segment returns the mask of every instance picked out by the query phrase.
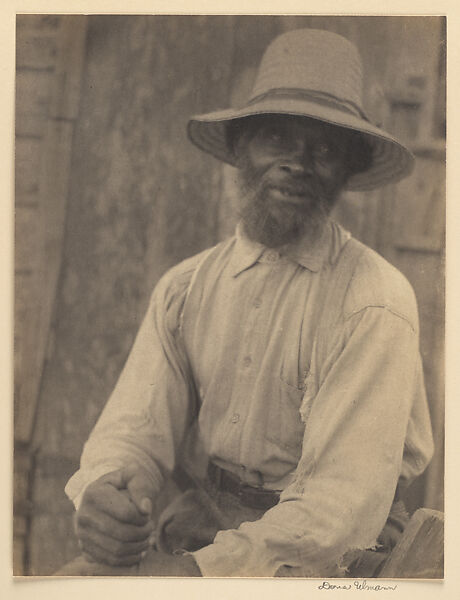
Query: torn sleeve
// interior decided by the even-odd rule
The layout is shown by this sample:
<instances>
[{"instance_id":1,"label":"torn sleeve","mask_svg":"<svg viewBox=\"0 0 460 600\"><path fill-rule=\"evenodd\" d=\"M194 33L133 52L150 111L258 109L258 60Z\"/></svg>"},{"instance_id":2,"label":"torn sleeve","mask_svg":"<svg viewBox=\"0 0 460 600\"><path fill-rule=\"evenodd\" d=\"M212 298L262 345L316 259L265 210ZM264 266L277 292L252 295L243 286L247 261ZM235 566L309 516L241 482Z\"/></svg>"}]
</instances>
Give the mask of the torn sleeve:
<instances>
[{"instance_id":1,"label":"torn sleeve","mask_svg":"<svg viewBox=\"0 0 460 600\"><path fill-rule=\"evenodd\" d=\"M335 341L325 364L318 366L316 385L311 379L302 409L306 425L302 453L293 482L283 491L279 504L267 512L259 521L243 524L237 529L218 532L213 544L193 553L204 576L273 576L282 565L297 568L311 575L324 576L331 565L337 565L348 550L372 547L386 521L401 471L406 438L414 401L425 407L418 416L420 437L419 444L425 467L432 452L432 442L421 374L417 334L405 319L381 307L369 307L350 317L343 330L334 336Z\"/></svg>"}]
</instances>

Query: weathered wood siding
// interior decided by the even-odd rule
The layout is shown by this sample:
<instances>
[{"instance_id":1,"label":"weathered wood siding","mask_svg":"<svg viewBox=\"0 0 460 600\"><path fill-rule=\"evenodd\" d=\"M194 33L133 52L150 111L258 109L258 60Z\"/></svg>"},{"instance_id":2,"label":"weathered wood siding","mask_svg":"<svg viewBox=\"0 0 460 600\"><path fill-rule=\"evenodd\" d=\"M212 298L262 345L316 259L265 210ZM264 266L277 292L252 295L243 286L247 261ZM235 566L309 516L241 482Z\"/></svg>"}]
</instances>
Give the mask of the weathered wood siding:
<instances>
[{"instance_id":1,"label":"weathered wood siding","mask_svg":"<svg viewBox=\"0 0 460 600\"><path fill-rule=\"evenodd\" d=\"M81 84L68 98L81 97L73 140L63 251L59 255L62 265L52 325L42 336L49 346L38 398L38 413L33 438L35 461L32 502L33 514L29 536L29 573L48 574L77 552L71 521L72 507L63 492L65 482L77 466L82 447L111 390L128 353L154 285L165 269L230 234L234 225L232 171L193 147L186 138L185 127L188 116L228 105L229 97L236 103L246 92L265 45L280 31L305 26L321 27L345 34L357 43L365 58L366 100L370 113L395 132L414 142L422 140L431 168L442 180L442 162L432 148L441 131L442 105L437 77L441 19L313 17L195 17L89 16ZM426 488L421 481L409 501L441 509L439 492L424 495L426 490L440 488L443 429L441 368L442 360L442 305L443 193L437 184L427 195L426 180L371 194L346 196L336 215L356 236L383 253L403 270L416 289L422 317L422 347L437 437L437 465ZM36 149L16 167L23 182L41 172ZM18 253L28 254L28 240L35 228L23 225L17 235ZM48 95L50 82L31 83L35 99ZM422 195L427 217L421 218L411 185ZM397 236L394 219L405 224ZM21 358L22 370L28 369L27 359ZM24 105L33 100L23 92ZM18 281L18 296L26 288ZM428 119L431 128L419 128ZM409 121L410 131L400 130Z\"/></svg>"},{"instance_id":2,"label":"weathered wood siding","mask_svg":"<svg viewBox=\"0 0 460 600\"><path fill-rule=\"evenodd\" d=\"M33 501L48 508L45 514L33 520L31 536L31 572L48 573L76 552L70 517L72 506L63 493L64 484L77 465L82 446L106 400L126 358L155 282L168 267L216 242L220 168L194 149L186 139L185 125L190 113L226 103L232 46L232 28L224 26L224 19L215 19L213 28L206 17L183 18L113 17L91 17L87 33L86 66L82 87L79 126L75 135L61 279L53 331L53 347L44 372L35 440L37 459ZM209 60L209 46L214 49L213 60Z\"/></svg>"},{"instance_id":3,"label":"weathered wood siding","mask_svg":"<svg viewBox=\"0 0 460 600\"><path fill-rule=\"evenodd\" d=\"M32 439L40 386L62 255L62 245L73 131L78 109L81 71L84 53L85 17L63 17L55 15L36 15L17 19L16 141L16 186L15 227L16 241L15 264L15 358L14 437L15 441L14 556L14 573L21 574L28 560L25 542L28 537L30 518L38 512L30 499L34 459L32 449Z\"/></svg>"}]
</instances>

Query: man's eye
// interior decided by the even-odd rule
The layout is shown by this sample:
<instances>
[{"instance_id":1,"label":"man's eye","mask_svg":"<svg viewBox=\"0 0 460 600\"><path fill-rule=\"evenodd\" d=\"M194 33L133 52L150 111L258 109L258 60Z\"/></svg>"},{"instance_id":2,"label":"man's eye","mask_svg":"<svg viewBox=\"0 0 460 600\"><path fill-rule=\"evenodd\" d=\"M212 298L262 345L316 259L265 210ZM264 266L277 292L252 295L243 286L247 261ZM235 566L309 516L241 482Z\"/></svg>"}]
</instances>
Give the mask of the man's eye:
<instances>
[{"instance_id":1,"label":"man's eye","mask_svg":"<svg viewBox=\"0 0 460 600\"><path fill-rule=\"evenodd\" d=\"M266 142L270 143L271 144L278 144L282 143L283 139L283 134L277 129L268 129L264 131L263 136Z\"/></svg>"},{"instance_id":2,"label":"man's eye","mask_svg":"<svg viewBox=\"0 0 460 600\"><path fill-rule=\"evenodd\" d=\"M282 140L282 136L280 132L274 131L270 131L272 132L268 132L267 139L272 143L280 143Z\"/></svg>"},{"instance_id":3,"label":"man's eye","mask_svg":"<svg viewBox=\"0 0 460 600\"><path fill-rule=\"evenodd\" d=\"M329 145L325 143L321 143L316 146L315 151L316 156L320 158L326 158L330 157L332 153L332 149Z\"/></svg>"}]
</instances>

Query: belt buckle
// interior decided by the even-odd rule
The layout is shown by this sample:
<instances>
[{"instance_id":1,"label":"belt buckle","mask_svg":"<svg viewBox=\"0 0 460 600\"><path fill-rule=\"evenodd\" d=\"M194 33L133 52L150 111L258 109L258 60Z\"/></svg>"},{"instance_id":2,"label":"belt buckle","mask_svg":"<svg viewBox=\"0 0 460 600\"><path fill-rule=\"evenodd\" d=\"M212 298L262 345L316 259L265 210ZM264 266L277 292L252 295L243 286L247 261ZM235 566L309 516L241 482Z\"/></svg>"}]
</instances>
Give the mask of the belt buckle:
<instances>
[{"instance_id":1,"label":"belt buckle","mask_svg":"<svg viewBox=\"0 0 460 600\"><path fill-rule=\"evenodd\" d=\"M239 486L245 488L247 488L247 491L251 491L258 490L256 491L264 490L263 483L264 485L264 479L262 473L258 470L251 470L251 473L256 476L258 480L258 484L252 484L238 477L239 481Z\"/></svg>"},{"instance_id":2,"label":"belt buckle","mask_svg":"<svg viewBox=\"0 0 460 600\"><path fill-rule=\"evenodd\" d=\"M248 484L243 481L244 480L238 479L237 484L237 493L236 495L241 499L244 495L247 490L248 486Z\"/></svg>"},{"instance_id":3,"label":"belt buckle","mask_svg":"<svg viewBox=\"0 0 460 600\"><path fill-rule=\"evenodd\" d=\"M253 508L258 508L258 504L257 500L259 493L265 491L262 485L256 486L252 486L245 482L240 481L238 487L237 496L244 505ZM263 498L263 493L261 495Z\"/></svg>"}]
</instances>

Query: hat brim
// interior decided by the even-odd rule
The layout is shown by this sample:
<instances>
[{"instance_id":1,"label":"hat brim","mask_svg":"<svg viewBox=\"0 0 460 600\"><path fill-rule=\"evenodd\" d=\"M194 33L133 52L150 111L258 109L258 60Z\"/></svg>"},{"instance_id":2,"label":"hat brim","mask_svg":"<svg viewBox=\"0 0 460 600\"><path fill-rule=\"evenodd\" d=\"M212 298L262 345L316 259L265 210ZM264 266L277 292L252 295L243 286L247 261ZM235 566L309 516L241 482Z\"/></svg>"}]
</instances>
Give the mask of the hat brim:
<instances>
[{"instance_id":1,"label":"hat brim","mask_svg":"<svg viewBox=\"0 0 460 600\"><path fill-rule=\"evenodd\" d=\"M286 114L314 118L333 125L358 131L366 137L372 148L372 164L368 170L352 175L346 185L346 189L352 191L362 191L371 190L400 180L410 174L414 165L414 157L408 149L391 135L360 117L334 106L304 99L268 97L241 109L228 109L195 116L190 119L188 125L188 134L191 141L202 150L231 165L236 166L236 157L227 144L226 124L231 121L259 114Z\"/></svg>"}]
</instances>

